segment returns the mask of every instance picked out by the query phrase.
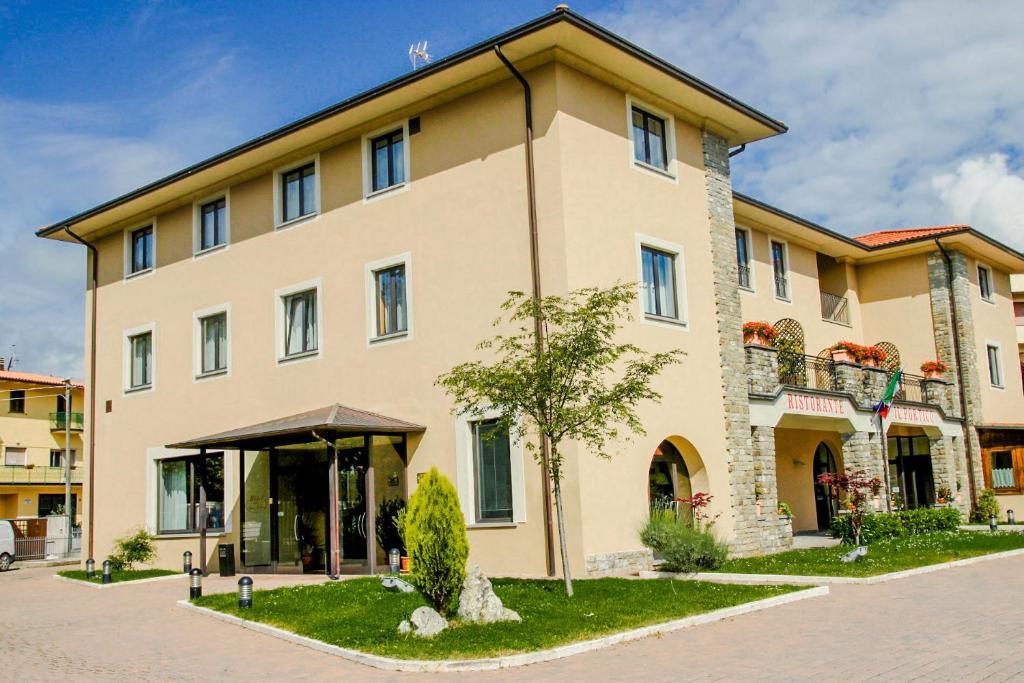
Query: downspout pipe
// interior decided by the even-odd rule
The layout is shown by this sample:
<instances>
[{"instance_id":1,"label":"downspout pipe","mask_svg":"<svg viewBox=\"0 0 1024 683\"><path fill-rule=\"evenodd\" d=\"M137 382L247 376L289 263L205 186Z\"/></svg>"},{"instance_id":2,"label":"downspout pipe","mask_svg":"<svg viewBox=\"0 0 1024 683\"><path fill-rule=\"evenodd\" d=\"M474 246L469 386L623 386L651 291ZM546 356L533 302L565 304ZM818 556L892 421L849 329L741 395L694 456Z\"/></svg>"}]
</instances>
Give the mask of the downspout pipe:
<instances>
[{"instance_id":1,"label":"downspout pipe","mask_svg":"<svg viewBox=\"0 0 1024 683\"><path fill-rule=\"evenodd\" d=\"M736 149L732 150L728 153L728 157L731 158L736 156L740 154L745 151L748 144L744 143L737 147Z\"/></svg>"},{"instance_id":2,"label":"downspout pipe","mask_svg":"<svg viewBox=\"0 0 1024 683\"><path fill-rule=\"evenodd\" d=\"M539 259L539 245L536 191L531 87L523 75L507 58L503 53L500 45L495 45L494 50L497 57L522 87L524 96L526 145L526 172L532 278L532 296L535 303L541 300L541 277ZM551 488L549 484L550 458L550 447L546 435L541 435L540 441L542 473L543 478L542 495L544 511L545 535L547 570L549 576L555 576L554 546L553 529L551 514ZM535 309L534 320L534 331L536 351L539 357L543 350L543 323L539 314Z\"/></svg>"},{"instance_id":3,"label":"downspout pipe","mask_svg":"<svg viewBox=\"0 0 1024 683\"><path fill-rule=\"evenodd\" d=\"M967 469L970 503L971 512L976 508L976 484L974 476L974 457L970 432L971 426L969 422L966 407L965 375L959 336L958 310L954 293L954 281L952 263L948 253L937 237L934 241L942 256L944 263L949 294L950 304L954 361L957 368L960 411L962 418L962 426L965 442L965 451L967 459Z\"/></svg>"},{"instance_id":4,"label":"downspout pipe","mask_svg":"<svg viewBox=\"0 0 1024 683\"><path fill-rule=\"evenodd\" d=\"M96 376L97 304L98 278L98 251L95 246L71 231L70 226L64 226L64 230L68 236L86 247L89 251L91 258L91 306L89 326L90 343L89 374L87 388L89 399L89 433L88 448L89 482L87 539L88 559L94 556L94 529L95 471L96 467L95 448L96 403Z\"/></svg>"}]
</instances>

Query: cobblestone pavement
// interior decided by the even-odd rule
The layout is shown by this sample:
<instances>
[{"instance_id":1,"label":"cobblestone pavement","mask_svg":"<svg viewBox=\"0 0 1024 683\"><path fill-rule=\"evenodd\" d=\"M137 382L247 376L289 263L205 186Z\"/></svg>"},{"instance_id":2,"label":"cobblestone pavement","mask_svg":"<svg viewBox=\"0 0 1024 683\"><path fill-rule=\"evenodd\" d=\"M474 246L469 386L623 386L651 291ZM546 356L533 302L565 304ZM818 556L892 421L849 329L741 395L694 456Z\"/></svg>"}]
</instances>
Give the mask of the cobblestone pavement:
<instances>
[{"instance_id":1,"label":"cobblestone pavement","mask_svg":"<svg viewBox=\"0 0 1024 683\"><path fill-rule=\"evenodd\" d=\"M836 586L831 595L544 664L485 674L447 675L443 678L502 681L688 680L799 681L981 681L1024 680L1024 631L1021 618L1024 601L1024 557L982 563L872 586ZM97 590L51 579L52 569L22 569L0 574L0 662L9 680L130 680L134 681L353 680L440 679L439 675L396 674L372 669L182 610L174 603L187 593L187 582L178 580ZM205 590L228 590L233 580L210 580Z\"/></svg>"}]
</instances>

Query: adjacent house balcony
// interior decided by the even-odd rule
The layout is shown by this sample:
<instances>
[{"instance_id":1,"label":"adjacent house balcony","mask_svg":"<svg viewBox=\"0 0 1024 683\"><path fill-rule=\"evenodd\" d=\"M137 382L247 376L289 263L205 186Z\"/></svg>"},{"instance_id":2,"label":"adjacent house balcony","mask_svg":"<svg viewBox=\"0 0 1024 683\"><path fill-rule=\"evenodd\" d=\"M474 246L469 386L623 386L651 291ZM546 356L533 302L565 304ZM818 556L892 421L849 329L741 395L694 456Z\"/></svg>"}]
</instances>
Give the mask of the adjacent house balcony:
<instances>
[{"instance_id":1,"label":"adjacent house balcony","mask_svg":"<svg viewBox=\"0 0 1024 683\"><path fill-rule=\"evenodd\" d=\"M821 315L824 320L838 323L845 325L850 325L850 318L848 302L847 298L842 296L823 291L820 292L821 310Z\"/></svg>"},{"instance_id":2,"label":"adjacent house balcony","mask_svg":"<svg viewBox=\"0 0 1024 683\"><path fill-rule=\"evenodd\" d=\"M65 431L69 423L71 431L82 431L84 423L83 413L79 412L57 412L49 414L50 424L51 431Z\"/></svg>"},{"instance_id":3,"label":"adjacent house balcony","mask_svg":"<svg viewBox=\"0 0 1024 683\"><path fill-rule=\"evenodd\" d=\"M65 469L61 467L17 466L6 466L0 466L0 485L7 484L65 484ZM72 484L82 484L82 470L72 467L70 474Z\"/></svg>"}]
</instances>

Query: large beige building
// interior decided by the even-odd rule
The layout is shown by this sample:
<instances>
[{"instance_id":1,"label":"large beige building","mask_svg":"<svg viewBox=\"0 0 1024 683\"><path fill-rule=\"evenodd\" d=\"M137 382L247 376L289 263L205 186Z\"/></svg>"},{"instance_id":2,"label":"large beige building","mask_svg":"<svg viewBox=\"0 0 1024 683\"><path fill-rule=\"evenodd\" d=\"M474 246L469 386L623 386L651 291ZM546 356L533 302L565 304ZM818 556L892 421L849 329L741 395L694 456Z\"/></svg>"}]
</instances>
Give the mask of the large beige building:
<instances>
[{"instance_id":1,"label":"large beige building","mask_svg":"<svg viewBox=\"0 0 1024 683\"><path fill-rule=\"evenodd\" d=\"M577 575L638 566L650 561L636 535L652 503L710 493L718 531L742 554L787 548L794 533L827 527L835 503L813 484L817 472L857 467L883 474L886 468L905 505L930 505L943 486L963 508L987 478L979 435L999 424L1011 438L1024 410L1020 375L1015 373L1009 273L1024 271L1024 256L963 225L901 236L848 238L732 191L728 159L743 146L783 132L786 126L566 10L557 11L39 232L47 238L84 241L90 248L89 320L88 553L103 558L115 538L143 525L158 535L159 564L178 567L183 550L197 551L203 516L214 540L231 543L245 571L358 571L370 571L384 556L373 540L380 503L409 496L420 475L435 465L458 486L474 561L491 574L540 574L552 568L548 509L540 468L518 443L481 437L490 425L453 415L451 402L433 381L453 365L474 358L509 290L557 292L627 280L644 284L634 319L621 336L650 350L683 349L687 358L656 381L664 400L640 408L647 435L623 443L607 462L569 445L564 489L570 562ZM881 394L890 371L834 362L823 350L841 339L883 343L911 374L923 361L941 358L952 368L941 381L909 376L880 441L870 406ZM741 323L771 321L784 333L784 351L743 342ZM780 498L794 509L792 519L777 513ZM1005 457L998 455L995 477L1005 481Z\"/></svg>"}]
</instances>

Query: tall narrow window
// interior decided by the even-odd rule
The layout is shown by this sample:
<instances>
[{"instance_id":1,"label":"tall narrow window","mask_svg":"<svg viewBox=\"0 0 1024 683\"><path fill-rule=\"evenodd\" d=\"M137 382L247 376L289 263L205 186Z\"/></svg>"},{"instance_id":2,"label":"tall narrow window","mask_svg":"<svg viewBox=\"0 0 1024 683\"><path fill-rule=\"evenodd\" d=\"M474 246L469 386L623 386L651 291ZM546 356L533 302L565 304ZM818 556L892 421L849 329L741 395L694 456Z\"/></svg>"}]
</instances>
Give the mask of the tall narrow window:
<instances>
[{"instance_id":1,"label":"tall narrow window","mask_svg":"<svg viewBox=\"0 0 1024 683\"><path fill-rule=\"evenodd\" d=\"M978 279L980 294L981 298L986 301L993 301L993 295L992 274L990 269L982 265L978 265Z\"/></svg>"},{"instance_id":2,"label":"tall narrow window","mask_svg":"<svg viewBox=\"0 0 1024 683\"><path fill-rule=\"evenodd\" d=\"M201 500L205 492L206 527L211 530L222 530L224 526L224 487L223 454L219 453L195 457L159 461L158 520L158 533L179 533L199 530L201 520Z\"/></svg>"},{"instance_id":3,"label":"tall narrow window","mask_svg":"<svg viewBox=\"0 0 1024 683\"><path fill-rule=\"evenodd\" d=\"M1000 356L1000 348L991 344L987 346L987 356L989 369L990 381L991 385L995 387L1003 387L1003 375Z\"/></svg>"},{"instance_id":4,"label":"tall narrow window","mask_svg":"<svg viewBox=\"0 0 1024 683\"><path fill-rule=\"evenodd\" d=\"M645 246L641 249L643 285L644 310L647 315L667 318L678 319L674 255Z\"/></svg>"},{"instance_id":5,"label":"tall narrow window","mask_svg":"<svg viewBox=\"0 0 1024 683\"><path fill-rule=\"evenodd\" d=\"M370 140L372 165L372 190L376 192L405 182L403 129L398 129Z\"/></svg>"},{"instance_id":6,"label":"tall narrow window","mask_svg":"<svg viewBox=\"0 0 1024 683\"><path fill-rule=\"evenodd\" d=\"M200 209L200 251L208 250L226 243L227 212L226 198L221 198L203 205Z\"/></svg>"},{"instance_id":7,"label":"tall narrow window","mask_svg":"<svg viewBox=\"0 0 1024 683\"><path fill-rule=\"evenodd\" d=\"M130 379L129 388L136 389L149 387L152 383L152 332L146 332L129 337L130 356Z\"/></svg>"},{"instance_id":8,"label":"tall narrow window","mask_svg":"<svg viewBox=\"0 0 1024 683\"><path fill-rule=\"evenodd\" d=\"M405 265L401 264L396 266L375 272L376 288L376 312L377 318L376 335L381 337L403 333L408 330L407 317L407 301Z\"/></svg>"},{"instance_id":9,"label":"tall narrow window","mask_svg":"<svg viewBox=\"0 0 1024 683\"><path fill-rule=\"evenodd\" d=\"M637 107L632 107L632 131L634 150L634 159L638 162L663 170L667 170L668 161L665 120Z\"/></svg>"},{"instance_id":10,"label":"tall narrow window","mask_svg":"<svg viewBox=\"0 0 1024 683\"><path fill-rule=\"evenodd\" d=\"M740 229L736 229L737 258L738 274L738 283L741 288L751 289L750 254L749 234L744 230Z\"/></svg>"},{"instance_id":11,"label":"tall narrow window","mask_svg":"<svg viewBox=\"0 0 1024 683\"><path fill-rule=\"evenodd\" d=\"M784 244L773 240L771 243L771 249L773 268L775 296L781 299L790 299L788 283L788 268L786 248Z\"/></svg>"},{"instance_id":12,"label":"tall narrow window","mask_svg":"<svg viewBox=\"0 0 1024 683\"><path fill-rule=\"evenodd\" d=\"M200 373L204 375L223 372L227 369L228 357L228 345L227 314L223 312L200 319L201 351Z\"/></svg>"},{"instance_id":13,"label":"tall narrow window","mask_svg":"<svg viewBox=\"0 0 1024 683\"><path fill-rule=\"evenodd\" d=\"M473 423L477 522L512 522L513 515L510 446L508 432L498 430L495 420Z\"/></svg>"},{"instance_id":14,"label":"tall narrow window","mask_svg":"<svg viewBox=\"0 0 1024 683\"><path fill-rule=\"evenodd\" d=\"M152 226L147 226L131 232L131 250L129 266L129 274L134 274L146 271L153 268L153 230Z\"/></svg>"},{"instance_id":15,"label":"tall narrow window","mask_svg":"<svg viewBox=\"0 0 1024 683\"><path fill-rule=\"evenodd\" d=\"M315 213L317 209L316 202L316 164L312 162L281 175L282 222L286 222Z\"/></svg>"},{"instance_id":16,"label":"tall narrow window","mask_svg":"<svg viewBox=\"0 0 1024 683\"><path fill-rule=\"evenodd\" d=\"M284 353L285 357L305 354L315 352L318 347L317 316L317 293L316 289L312 289L283 297L284 313Z\"/></svg>"},{"instance_id":17,"label":"tall narrow window","mask_svg":"<svg viewBox=\"0 0 1024 683\"><path fill-rule=\"evenodd\" d=\"M11 390L9 397L9 413L25 413L25 390Z\"/></svg>"}]
</instances>

